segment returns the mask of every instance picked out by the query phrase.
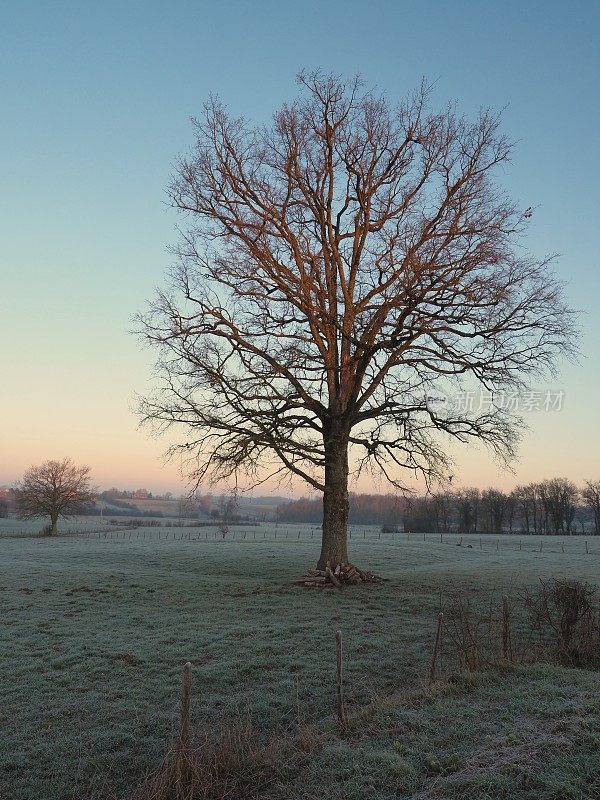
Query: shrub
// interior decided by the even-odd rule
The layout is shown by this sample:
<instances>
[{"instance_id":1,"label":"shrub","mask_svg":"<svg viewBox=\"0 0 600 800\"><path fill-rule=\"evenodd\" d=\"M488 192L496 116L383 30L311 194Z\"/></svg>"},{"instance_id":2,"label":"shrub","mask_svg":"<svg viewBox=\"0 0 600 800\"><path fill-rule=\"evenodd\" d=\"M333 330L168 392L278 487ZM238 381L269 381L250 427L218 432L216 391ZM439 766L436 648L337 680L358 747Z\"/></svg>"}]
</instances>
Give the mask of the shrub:
<instances>
[{"instance_id":1,"label":"shrub","mask_svg":"<svg viewBox=\"0 0 600 800\"><path fill-rule=\"evenodd\" d=\"M531 616L534 628L542 633L551 632L556 655L561 662L567 665L594 668L600 667L600 617L594 610L594 604L597 588L577 580L561 579L552 579L541 582L541 586L535 593L527 589L524 594L524 604Z\"/></svg>"}]
</instances>

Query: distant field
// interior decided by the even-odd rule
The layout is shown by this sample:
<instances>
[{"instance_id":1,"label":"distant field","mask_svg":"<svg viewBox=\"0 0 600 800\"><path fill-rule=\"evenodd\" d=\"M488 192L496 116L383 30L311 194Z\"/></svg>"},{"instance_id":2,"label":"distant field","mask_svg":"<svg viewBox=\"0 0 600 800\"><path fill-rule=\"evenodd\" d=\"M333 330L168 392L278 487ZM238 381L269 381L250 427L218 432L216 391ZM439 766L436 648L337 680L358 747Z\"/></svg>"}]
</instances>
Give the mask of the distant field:
<instances>
[{"instance_id":1,"label":"distant field","mask_svg":"<svg viewBox=\"0 0 600 800\"><path fill-rule=\"evenodd\" d=\"M146 766L156 762L176 718L180 664L189 659L194 664L195 720L217 725L227 714L251 713L257 728L266 732L301 721L315 723L324 736L305 765L267 796L299 798L514 798L521 800L600 797L599 674L541 665L480 674L420 695L431 653L440 591L457 586L499 596L552 575L600 581L600 538L590 537L586 555L584 539L544 537L542 553L536 537L507 537L466 537L448 536L380 535L376 528L352 530L351 560L391 579L380 587L356 587L338 594L289 586L317 559L318 531L310 526L293 525L235 531L224 540L209 530L143 528L117 532L95 520L86 526L96 534L68 535L83 526L72 522L58 539L8 537L16 523L0 519L0 676L3 700L0 710L0 796L17 800L99 799L124 794ZM355 710L380 697L359 727L342 737L334 724L334 631L344 631L348 701Z\"/></svg>"},{"instance_id":2,"label":"distant field","mask_svg":"<svg viewBox=\"0 0 600 800\"><path fill-rule=\"evenodd\" d=\"M175 498L167 500L154 498L132 498L119 501L138 508L140 512L156 514L164 517L179 518L181 514L180 500ZM238 499L237 511L243 515L246 514L254 518L259 519L264 515L274 520L277 505L285 501L285 498L250 498L241 495ZM107 507L106 502L99 500L97 504L107 509L107 513L110 514L110 503ZM218 497L215 497L215 503L218 504Z\"/></svg>"}]
</instances>

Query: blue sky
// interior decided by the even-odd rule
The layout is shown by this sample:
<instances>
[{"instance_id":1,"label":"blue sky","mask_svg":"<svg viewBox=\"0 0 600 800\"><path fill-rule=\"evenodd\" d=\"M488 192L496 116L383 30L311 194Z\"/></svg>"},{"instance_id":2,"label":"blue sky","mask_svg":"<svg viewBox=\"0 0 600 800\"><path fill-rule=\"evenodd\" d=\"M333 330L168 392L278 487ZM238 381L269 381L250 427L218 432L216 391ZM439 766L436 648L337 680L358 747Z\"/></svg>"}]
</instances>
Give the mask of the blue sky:
<instances>
[{"instance_id":1,"label":"blue sky","mask_svg":"<svg viewBox=\"0 0 600 800\"><path fill-rule=\"evenodd\" d=\"M500 474L487 455L470 452L459 457L457 473L468 483L512 485L515 481L559 475L599 478L597 408L600 391L599 244L599 68L600 2L370 2L269 2L102 2L3 2L0 8L0 79L3 110L0 132L0 274L1 391L0 396L0 483L13 482L30 463L67 454L92 466L98 483L173 488L178 486L177 468L159 461L163 445L139 431L131 408L133 393L148 386L150 357L128 333L131 318L162 281L178 217L167 207L165 191L175 157L192 143L189 117L199 112L209 92L219 94L232 111L261 122L297 91L294 78L301 67L319 67L347 75L361 73L366 84L399 99L425 76L434 83L433 105L455 100L465 114L475 114L482 105L504 110L504 130L518 142L511 167L501 176L507 189L525 206L537 207L526 244L534 254L561 253L556 267L573 305L583 310L582 364L566 364L556 386L565 389L565 408L561 413L529 415L531 426L514 476Z\"/></svg>"}]
</instances>

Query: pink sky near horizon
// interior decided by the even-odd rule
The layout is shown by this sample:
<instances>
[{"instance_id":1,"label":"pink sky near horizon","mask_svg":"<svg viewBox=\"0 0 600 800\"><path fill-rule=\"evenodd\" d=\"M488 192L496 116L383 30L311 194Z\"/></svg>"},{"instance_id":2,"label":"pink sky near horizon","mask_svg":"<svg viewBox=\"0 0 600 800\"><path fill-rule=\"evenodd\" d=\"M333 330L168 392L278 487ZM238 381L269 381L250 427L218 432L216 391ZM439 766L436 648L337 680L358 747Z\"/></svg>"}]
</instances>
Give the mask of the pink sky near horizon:
<instances>
[{"instance_id":1,"label":"pink sky near horizon","mask_svg":"<svg viewBox=\"0 0 600 800\"><path fill-rule=\"evenodd\" d=\"M103 490L114 486L131 489L146 488L156 493L172 492L178 494L186 490L186 483L180 475L177 462L164 462L165 440L152 437L147 429L139 429L137 419L130 407L133 401L125 386L108 405L100 386L88 383L84 386L72 386L67 398L50 393L42 407L33 398L36 392L24 390L7 403L4 395L2 419L11 421L3 433L0 485L13 485L28 467L49 458L71 457L75 462L88 464L91 468L94 484ZM525 434L520 450L520 458L512 465L514 473L501 468L484 448L453 448L455 466L452 486L497 487L508 491L518 484L557 476L569 478L580 486L587 479L597 479L600 473L594 448L590 446L588 430L580 424L586 403L576 395L570 399L567 392L564 409L554 412L535 411L526 415L531 430ZM273 481L254 490L255 495L272 494L296 497L313 493L309 487L296 480L290 485ZM356 491L385 493L394 489L383 481L375 482L365 474L350 487ZM211 487L205 482L203 490L217 492L226 490L232 486L219 485ZM407 479L407 485L422 488L413 480Z\"/></svg>"}]
</instances>

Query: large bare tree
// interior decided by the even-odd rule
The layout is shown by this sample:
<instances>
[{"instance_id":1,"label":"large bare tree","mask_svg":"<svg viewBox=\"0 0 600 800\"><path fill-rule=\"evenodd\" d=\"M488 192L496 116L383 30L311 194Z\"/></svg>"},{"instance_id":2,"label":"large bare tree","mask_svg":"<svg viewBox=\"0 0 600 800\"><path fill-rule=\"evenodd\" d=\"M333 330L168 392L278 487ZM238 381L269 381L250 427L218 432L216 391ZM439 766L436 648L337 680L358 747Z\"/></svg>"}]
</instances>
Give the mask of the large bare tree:
<instances>
[{"instance_id":1,"label":"large bare tree","mask_svg":"<svg viewBox=\"0 0 600 800\"><path fill-rule=\"evenodd\" d=\"M58 532L58 520L79 513L94 497L90 482L90 468L86 466L76 466L68 457L60 461L49 460L40 465L28 469L17 489L17 506L20 517L27 519L42 517L49 517L48 533L55 536Z\"/></svg>"},{"instance_id":2,"label":"large bare tree","mask_svg":"<svg viewBox=\"0 0 600 800\"><path fill-rule=\"evenodd\" d=\"M513 456L518 425L509 408L498 404L480 409L428 402L432 394L479 388L495 392L522 389L531 377L552 369L557 354L571 349L574 333L572 317L547 263L524 255L520 235L531 212L518 210L493 180L496 172L508 159L512 146L500 132L497 117L486 111L470 122L450 107L438 113L429 111L426 86L395 107L352 82L315 72L300 75L301 96L277 112L271 124L260 127L230 116L219 102L211 99L195 126L196 140L190 156L180 159L170 191L171 202L187 217L167 290L160 292L141 320L142 335L158 348L158 388L142 403L142 415L160 426L184 425L188 432L185 442L172 448L190 458L187 467L193 481L230 479L241 471L255 484L283 473L299 476L323 495L323 534L319 567L347 562L348 472L372 469L402 489L407 470L433 481L448 474L447 440L486 442L502 459Z\"/></svg>"}]
</instances>

